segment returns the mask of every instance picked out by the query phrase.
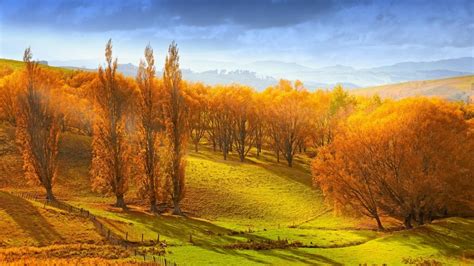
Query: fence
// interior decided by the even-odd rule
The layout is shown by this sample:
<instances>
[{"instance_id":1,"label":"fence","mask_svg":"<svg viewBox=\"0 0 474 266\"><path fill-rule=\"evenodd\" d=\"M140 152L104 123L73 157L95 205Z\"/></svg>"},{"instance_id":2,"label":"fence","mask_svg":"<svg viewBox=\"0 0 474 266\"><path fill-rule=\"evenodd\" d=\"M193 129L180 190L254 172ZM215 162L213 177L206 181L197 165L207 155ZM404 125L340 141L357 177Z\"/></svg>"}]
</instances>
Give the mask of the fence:
<instances>
[{"instance_id":1,"label":"fence","mask_svg":"<svg viewBox=\"0 0 474 266\"><path fill-rule=\"evenodd\" d=\"M72 214L80 215L81 217L89 219L94 225L97 231L110 243L116 245L121 245L127 249L129 248L134 249L134 255L136 256L143 257L143 261L155 264L170 266L176 266L177 264L173 261L167 258L161 253L156 254L154 253L151 254L145 250L138 249L138 247L151 246L158 244L162 247L166 247L166 242L160 242L160 236L158 233L156 239L144 239L144 235L142 232L141 235L125 233L123 237L109 229L105 223L100 220L99 218L83 208L78 208L57 199L53 201L48 200L39 193L31 192L9 192L13 195L27 199L43 203L43 207L50 206L66 211Z\"/></svg>"}]
</instances>

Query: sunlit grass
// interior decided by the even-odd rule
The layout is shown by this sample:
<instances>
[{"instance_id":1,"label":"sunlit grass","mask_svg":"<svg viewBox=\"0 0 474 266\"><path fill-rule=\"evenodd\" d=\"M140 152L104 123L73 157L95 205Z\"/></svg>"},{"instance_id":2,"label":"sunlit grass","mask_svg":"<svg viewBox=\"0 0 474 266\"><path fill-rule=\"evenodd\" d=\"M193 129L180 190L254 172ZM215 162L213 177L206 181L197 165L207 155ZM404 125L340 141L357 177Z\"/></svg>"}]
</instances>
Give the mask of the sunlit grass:
<instances>
[{"instance_id":1,"label":"sunlit grass","mask_svg":"<svg viewBox=\"0 0 474 266\"><path fill-rule=\"evenodd\" d=\"M473 253L474 223L472 219L450 218L413 230L390 233L376 232L372 220L337 216L324 204L320 191L312 186L307 156L298 157L294 168L288 168L284 162L277 163L271 153L265 151L258 159L252 155L244 163L240 162L235 154L231 154L228 161L223 160L221 154L202 146L199 153L189 151L186 178L187 190L183 205L188 217L165 215L158 216L148 213L145 206L130 204L131 209L127 211L112 207L114 199L91 191L89 171L90 161L90 137L65 133L61 139L60 170L54 190L58 197L76 206L85 208L97 216L114 232L133 241L140 242L142 233L145 242L159 239L168 243L166 257L180 264L193 265L211 264L244 265L260 263L281 265L296 264L334 264L385 263L396 265L403 263L404 258L417 258L432 259L448 264L458 264L469 259L462 257ZM80 241L94 239L92 225L85 219L75 218L53 208L43 209L41 204L30 201L22 202L28 206L18 205L17 221L0 204L0 227L5 228L0 236L1 242L8 238L8 246L16 247L38 245L32 234L44 227L38 219L44 219L59 233L57 237L51 236L44 244L62 243L64 237ZM300 241L303 245L320 248L295 248L283 250L243 250L227 249L226 245L239 242L276 240ZM127 201L137 203L134 185L126 196ZM20 183L6 189L32 189ZM22 165L8 161L14 168ZM39 226L28 226L32 222ZM21 229L22 223L27 229Z\"/></svg>"}]
</instances>

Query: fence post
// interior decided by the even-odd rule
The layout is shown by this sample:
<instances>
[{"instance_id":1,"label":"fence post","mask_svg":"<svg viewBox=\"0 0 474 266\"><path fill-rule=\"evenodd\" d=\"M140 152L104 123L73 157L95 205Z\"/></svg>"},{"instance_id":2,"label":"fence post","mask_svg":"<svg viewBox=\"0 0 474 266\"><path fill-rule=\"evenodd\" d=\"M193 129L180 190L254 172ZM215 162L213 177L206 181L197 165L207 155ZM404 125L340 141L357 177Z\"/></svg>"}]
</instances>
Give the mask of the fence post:
<instances>
[{"instance_id":1,"label":"fence post","mask_svg":"<svg viewBox=\"0 0 474 266\"><path fill-rule=\"evenodd\" d=\"M160 243L160 235L158 232L157 237L157 243Z\"/></svg>"},{"instance_id":2,"label":"fence post","mask_svg":"<svg viewBox=\"0 0 474 266\"><path fill-rule=\"evenodd\" d=\"M143 244L144 238L144 234L142 232L141 237L141 241Z\"/></svg>"},{"instance_id":3,"label":"fence post","mask_svg":"<svg viewBox=\"0 0 474 266\"><path fill-rule=\"evenodd\" d=\"M110 230L109 228L107 235L108 240L110 237Z\"/></svg>"}]
</instances>

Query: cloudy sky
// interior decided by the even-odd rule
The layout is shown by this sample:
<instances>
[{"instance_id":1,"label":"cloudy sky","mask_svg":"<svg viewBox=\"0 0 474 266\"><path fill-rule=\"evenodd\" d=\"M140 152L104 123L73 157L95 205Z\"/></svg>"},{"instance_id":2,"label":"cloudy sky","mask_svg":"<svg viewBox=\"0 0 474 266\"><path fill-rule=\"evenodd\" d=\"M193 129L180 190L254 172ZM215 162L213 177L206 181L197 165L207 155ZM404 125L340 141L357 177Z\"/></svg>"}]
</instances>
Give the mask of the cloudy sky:
<instances>
[{"instance_id":1,"label":"cloudy sky","mask_svg":"<svg viewBox=\"0 0 474 266\"><path fill-rule=\"evenodd\" d=\"M218 1L178 0L163 1L141 0L128 1L48 0L0 0L0 58L20 59L24 48L31 45L35 58L50 61L65 60L79 65L94 66L103 60L103 50L107 39L112 38L114 45L114 54L119 57L119 62L137 64L145 46L150 42L160 62L163 58L168 44L175 39L180 47L183 68L198 68L207 61L243 64L259 60L275 60L298 63L312 67L317 67L341 64L360 68L390 64L403 61L425 61L474 55L474 0L391 1L375 0L358 1L292 0Z\"/></svg>"}]
</instances>

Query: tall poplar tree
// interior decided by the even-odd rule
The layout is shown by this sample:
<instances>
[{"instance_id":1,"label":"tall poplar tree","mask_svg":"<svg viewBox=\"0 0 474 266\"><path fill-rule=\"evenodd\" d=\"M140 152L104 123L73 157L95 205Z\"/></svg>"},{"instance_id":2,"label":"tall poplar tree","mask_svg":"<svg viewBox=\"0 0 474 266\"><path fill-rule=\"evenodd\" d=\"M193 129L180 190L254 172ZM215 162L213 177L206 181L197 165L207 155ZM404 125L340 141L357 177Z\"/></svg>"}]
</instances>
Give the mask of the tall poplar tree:
<instances>
[{"instance_id":1,"label":"tall poplar tree","mask_svg":"<svg viewBox=\"0 0 474 266\"><path fill-rule=\"evenodd\" d=\"M130 144L128 139L127 116L131 103L132 96L134 91L133 82L116 73L117 69L117 59L112 60L112 43L110 39L106 46L105 52L106 58L106 68L99 67L97 85L92 93L93 97L95 115L93 129L93 138L92 145L93 153L91 174L93 178L93 188L97 191L104 193L113 193L116 198L115 207L126 208L124 197L128 187L127 180L130 173Z\"/></svg>"},{"instance_id":2,"label":"tall poplar tree","mask_svg":"<svg viewBox=\"0 0 474 266\"><path fill-rule=\"evenodd\" d=\"M164 96L165 97L164 112L166 132L169 148L169 161L168 174L172 182L172 186L171 197L174 205L174 209L173 213L179 215L183 215L179 204L184 195L185 177L185 154L187 142L187 108L183 91L182 75L179 66L179 58L177 44L173 41L169 48L165 63L163 74Z\"/></svg>"},{"instance_id":3,"label":"tall poplar tree","mask_svg":"<svg viewBox=\"0 0 474 266\"><path fill-rule=\"evenodd\" d=\"M52 189L57 172L58 161L57 161L58 147L62 116L59 110L54 93L61 85L59 78L54 73L41 69L37 62L32 61L32 54L30 48L25 50L23 61L27 65L21 76L18 95L16 118L17 126L17 139L22 151L24 167L26 177L35 183L39 183L45 188L48 200L55 200Z\"/></svg>"}]
</instances>

